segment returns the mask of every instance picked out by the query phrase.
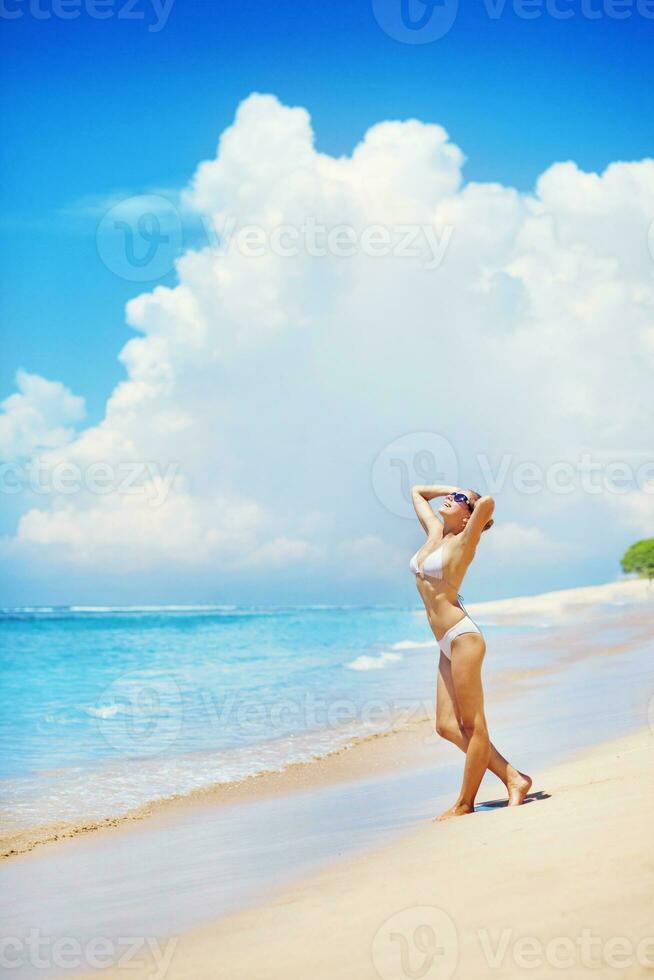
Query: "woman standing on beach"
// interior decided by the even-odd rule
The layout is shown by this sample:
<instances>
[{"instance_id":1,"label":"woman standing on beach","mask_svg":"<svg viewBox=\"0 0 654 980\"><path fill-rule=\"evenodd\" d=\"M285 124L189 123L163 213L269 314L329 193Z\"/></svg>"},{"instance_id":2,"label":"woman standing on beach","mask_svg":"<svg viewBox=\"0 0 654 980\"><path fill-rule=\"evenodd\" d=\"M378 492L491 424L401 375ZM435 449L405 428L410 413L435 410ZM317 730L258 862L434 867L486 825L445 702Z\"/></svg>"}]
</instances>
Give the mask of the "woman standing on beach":
<instances>
[{"instance_id":1,"label":"woman standing on beach","mask_svg":"<svg viewBox=\"0 0 654 980\"><path fill-rule=\"evenodd\" d=\"M466 754L463 782L457 801L438 820L472 813L477 792L486 768L497 775L507 787L510 806L522 804L531 785L531 779L511 766L490 742L485 718L481 670L486 648L481 632L462 607L458 591L475 554L482 532L491 527L494 502L490 496L481 496L474 491L444 486L414 486L411 492L417 516L428 538L410 562L432 631L440 648L436 711L436 731ZM438 509L442 524L428 501L438 497L446 498Z\"/></svg>"}]
</instances>

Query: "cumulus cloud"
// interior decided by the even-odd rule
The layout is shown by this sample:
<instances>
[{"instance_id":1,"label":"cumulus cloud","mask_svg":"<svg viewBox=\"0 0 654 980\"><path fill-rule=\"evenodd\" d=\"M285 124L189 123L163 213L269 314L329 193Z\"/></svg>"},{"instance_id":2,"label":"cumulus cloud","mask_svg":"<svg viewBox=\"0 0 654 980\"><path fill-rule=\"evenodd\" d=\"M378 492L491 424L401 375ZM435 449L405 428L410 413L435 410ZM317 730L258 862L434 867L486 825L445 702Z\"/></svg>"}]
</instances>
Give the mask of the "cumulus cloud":
<instances>
[{"instance_id":1,"label":"cumulus cloud","mask_svg":"<svg viewBox=\"0 0 654 980\"><path fill-rule=\"evenodd\" d=\"M622 526L629 529L642 538L654 536L654 480L648 480L641 489L618 495L614 495L611 500L615 517Z\"/></svg>"},{"instance_id":2,"label":"cumulus cloud","mask_svg":"<svg viewBox=\"0 0 654 980\"><path fill-rule=\"evenodd\" d=\"M407 556L402 550L389 544L375 535L365 535L360 537L355 537L340 542L336 550L336 557L343 576L350 579L359 579L364 576L373 576L376 580L396 579L399 571L405 572L407 565Z\"/></svg>"},{"instance_id":3,"label":"cumulus cloud","mask_svg":"<svg viewBox=\"0 0 654 980\"><path fill-rule=\"evenodd\" d=\"M567 542L556 540L550 537L540 527L526 526L511 521L494 525L492 532L486 532L481 550L484 561L502 565L518 563L522 566L532 566L545 561L560 559L571 553L571 547Z\"/></svg>"},{"instance_id":4,"label":"cumulus cloud","mask_svg":"<svg viewBox=\"0 0 654 980\"><path fill-rule=\"evenodd\" d=\"M0 456L6 460L28 457L40 450L63 446L74 437L74 423L81 421L85 414L85 403L83 398L73 395L61 382L48 380L38 375L19 370L16 377L18 391L7 398L0 404Z\"/></svg>"},{"instance_id":5,"label":"cumulus cloud","mask_svg":"<svg viewBox=\"0 0 654 980\"><path fill-rule=\"evenodd\" d=\"M236 566L245 564L257 547L256 532L261 529L262 515L256 504L214 498L199 502L181 490L169 495L159 507L151 506L144 495L112 493L87 506L67 503L48 511L34 507L20 518L17 538L26 544L60 549L66 560L88 566L100 559L124 570L147 569L155 561L200 567L218 556L231 558Z\"/></svg>"},{"instance_id":6,"label":"cumulus cloud","mask_svg":"<svg viewBox=\"0 0 654 980\"><path fill-rule=\"evenodd\" d=\"M434 431L445 435L457 449L460 481L480 485L475 456L512 452L517 460L566 459L585 449L601 453L626 441L640 454L650 445L642 424L652 413L654 262L647 248L647 230L654 214L654 160L611 164L603 174L585 174L572 162L552 164L528 195L496 183L464 183L462 172L465 157L441 126L412 120L379 122L347 156L336 158L317 151L309 115L303 108L283 106L274 96L252 95L239 106L234 122L222 135L214 158L201 163L181 199L213 231L210 245L184 253L176 264L178 285L146 291L127 304L126 316L136 333L120 354L126 377L110 395L103 420L71 439L68 423L80 419L81 402L55 382L48 403L26 387L5 402L4 433L11 452L50 446L50 460L87 466L96 461L174 466L176 475L164 502L153 509L146 500L118 492L99 497L86 491L73 498L27 501L15 540L77 562L152 567L167 560L224 569L316 568L337 578L347 560L363 570L397 561L415 530L371 494L370 470L377 452L403 433ZM497 508L496 554L559 553L539 526L571 502L546 491L528 498L509 488ZM345 225L351 253L343 255L327 235ZM600 502L598 527L612 505ZM430 238L442 246L436 267ZM243 241L261 244L254 256Z\"/></svg>"}]
</instances>

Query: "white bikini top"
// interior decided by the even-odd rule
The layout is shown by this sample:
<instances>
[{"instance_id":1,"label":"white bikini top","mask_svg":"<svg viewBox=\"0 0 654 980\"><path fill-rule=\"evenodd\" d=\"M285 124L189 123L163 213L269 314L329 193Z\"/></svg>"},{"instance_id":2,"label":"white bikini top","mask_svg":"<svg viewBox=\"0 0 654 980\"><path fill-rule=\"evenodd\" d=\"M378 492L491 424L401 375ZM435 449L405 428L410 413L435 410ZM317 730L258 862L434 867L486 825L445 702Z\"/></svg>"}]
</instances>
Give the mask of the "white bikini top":
<instances>
[{"instance_id":1,"label":"white bikini top","mask_svg":"<svg viewBox=\"0 0 654 980\"><path fill-rule=\"evenodd\" d=\"M442 580L443 562L442 552L443 546L441 545L433 552L428 555L424 562L423 567L425 576ZM412 557L409 564L410 570L417 576L419 571L417 563L417 557L421 549L419 549Z\"/></svg>"},{"instance_id":2,"label":"white bikini top","mask_svg":"<svg viewBox=\"0 0 654 980\"><path fill-rule=\"evenodd\" d=\"M436 579L442 581L451 588L455 588L443 577L443 545L441 544L438 548L427 556L423 564L424 573L426 577ZM416 559L421 549L419 549L412 557L409 563L409 567L413 574L417 576L419 571ZM463 598L457 593L459 599Z\"/></svg>"}]
</instances>

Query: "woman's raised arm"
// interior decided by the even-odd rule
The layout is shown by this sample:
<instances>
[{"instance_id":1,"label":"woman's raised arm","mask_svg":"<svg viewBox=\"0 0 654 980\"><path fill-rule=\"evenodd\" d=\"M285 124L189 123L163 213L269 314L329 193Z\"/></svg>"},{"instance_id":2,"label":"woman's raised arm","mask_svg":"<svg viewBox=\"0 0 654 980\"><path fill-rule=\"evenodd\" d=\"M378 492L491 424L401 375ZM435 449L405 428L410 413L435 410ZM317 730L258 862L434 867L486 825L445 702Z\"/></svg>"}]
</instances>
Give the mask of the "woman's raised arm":
<instances>
[{"instance_id":1,"label":"woman's raised arm","mask_svg":"<svg viewBox=\"0 0 654 980\"><path fill-rule=\"evenodd\" d=\"M492 497L488 495L479 498L475 501L472 513L464 529L463 535L467 540L472 542L475 548L478 543L483 531L493 523L492 516L494 511L495 503Z\"/></svg>"},{"instance_id":2,"label":"woman's raised arm","mask_svg":"<svg viewBox=\"0 0 654 980\"><path fill-rule=\"evenodd\" d=\"M440 496L445 496L456 491L456 487L433 485L417 485L412 487L412 502L418 518L426 534L431 536L435 532L442 532L442 526L440 521L433 511L428 501Z\"/></svg>"}]
</instances>

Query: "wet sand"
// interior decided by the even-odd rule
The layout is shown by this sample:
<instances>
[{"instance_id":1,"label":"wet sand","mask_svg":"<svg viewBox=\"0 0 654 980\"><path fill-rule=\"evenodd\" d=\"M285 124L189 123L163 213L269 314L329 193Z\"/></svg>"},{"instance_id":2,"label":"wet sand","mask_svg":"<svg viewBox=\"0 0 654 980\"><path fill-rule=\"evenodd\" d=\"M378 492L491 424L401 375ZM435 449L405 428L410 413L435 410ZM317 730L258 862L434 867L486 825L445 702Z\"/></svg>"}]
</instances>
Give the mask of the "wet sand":
<instances>
[{"instance_id":1,"label":"wet sand","mask_svg":"<svg viewBox=\"0 0 654 980\"><path fill-rule=\"evenodd\" d=\"M215 976L209 963L231 956L228 977L321 975L314 964L292 974L283 955L256 967L246 949L234 945L232 930L258 948L268 942L268 911L290 902L300 879L308 882L304 901L324 915L322 933L349 931L348 921L322 902L324 868L332 864L341 883L348 916L356 916L345 900L359 886L356 869L381 847L385 855L370 873L383 887L404 895L400 869L385 863L407 833L434 833L430 818L450 803L459 785L463 756L433 734L433 715L406 720L400 730L368 737L326 757L156 806L146 819L125 821L93 833L75 833L3 862L0 871L4 932L19 944L17 977L34 975L24 939L32 929L54 941L69 938L86 950L100 936L115 946L106 966L119 962L117 941L129 935L157 949L180 947L166 976ZM544 854L575 892L577 878L567 878L567 846L559 853L557 839L567 833L562 825L532 826L532 810L547 814L565 786L577 787L589 822L634 843L644 864L650 845L631 821L621 825L607 800L608 823L594 797L596 780L609 783L619 777L594 769L597 744L643 728L652 715L652 661L653 607L647 602L616 607L584 617L561 615L557 624L514 637L517 646L505 645L506 663L489 681L487 704L491 733L501 751L535 776L534 799L522 816L491 806L455 824L493 827L503 814L512 829L511 846L544 848L539 834L551 833ZM469 828L453 839L449 825L438 825L438 837L429 837L430 862L422 871L435 882L412 880L419 895L448 874L457 882L469 864L461 858L482 846ZM335 964L319 935L313 952L339 976L367 976L361 943L372 923L364 916L351 955L361 973L347 973L350 953ZM485 869L496 887L509 888L501 874L507 840L488 837L497 867ZM502 784L488 775L479 794L481 802L502 799ZM94 964L87 958L59 969L39 967L39 976L81 971ZM648 730L633 757L651 769L651 737ZM299 943L299 962L310 955L287 923L278 925L290 946ZM551 770L556 762L577 754L586 768ZM583 852L603 869L606 841ZM532 872L512 865L520 895ZM643 779L639 807L650 806L651 782ZM610 761L623 743L601 748ZM484 884L485 902L494 907L494 896ZM481 882L464 878L468 889L479 889ZM618 841L615 863L627 854ZM595 922L595 907L588 897L590 922ZM579 866L585 882L590 869ZM571 816L564 807L561 822ZM308 910L301 905L299 922Z\"/></svg>"},{"instance_id":2,"label":"wet sand","mask_svg":"<svg viewBox=\"0 0 654 980\"><path fill-rule=\"evenodd\" d=\"M654 589L646 581L636 580L467 606L480 625L544 624L543 629L521 638L511 665L494 672L486 682L488 702L497 705L508 702L590 657L616 657L649 640L654 628ZM264 799L284 794L361 778L371 774L391 773L407 767L438 766L448 754L433 736L433 712L426 713L424 701L397 719L396 725L388 731L361 737L328 755L307 762L290 764L282 772L264 772L236 782L218 784L190 794L155 801L124 815L98 820L81 819L79 823L57 823L0 834L0 858L20 856L45 845L58 844L89 834L115 832L167 814L171 815L204 806L214 807ZM547 658L530 655L545 647ZM608 616L606 603L614 603ZM592 741L602 737L599 729Z\"/></svg>"},{"instance_id":3,"label":"wet sand","mask_svg":"<svg viewBox=\"0 0 654 980\"><path fill-rule=\"evenodd\" d=\"M135 958L132 976L165 976L172 979L224 976L234 980L283 980L310 977L315 980L401 980L408 977L514 978L525 974L542 980L560 977L650 977L654 968L654 881L651 816L654 801L653 736L649 729L589 750L579 758L540 774L530 803L517 808L493 807L442 824L424 819L414 831L372 853L337 862L260 905L162 942L155 958L141 951ZM113 978L128 972L112 968L105 975Z\"/></svg>"}]
</instances>

